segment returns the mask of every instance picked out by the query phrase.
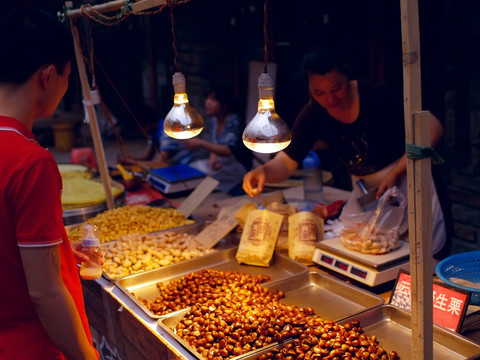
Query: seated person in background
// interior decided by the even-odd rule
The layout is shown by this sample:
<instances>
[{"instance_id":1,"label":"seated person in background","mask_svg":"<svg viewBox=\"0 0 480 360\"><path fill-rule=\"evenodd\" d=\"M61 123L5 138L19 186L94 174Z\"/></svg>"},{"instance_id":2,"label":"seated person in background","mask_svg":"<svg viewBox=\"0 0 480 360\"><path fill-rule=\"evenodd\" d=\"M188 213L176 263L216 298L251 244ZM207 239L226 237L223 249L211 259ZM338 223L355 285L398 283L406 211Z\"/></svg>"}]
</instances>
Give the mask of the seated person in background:
<instances>
[{"instance_id":1,"label":"seated person in background","mask_svg":"<svg viewBox=\"0 0 480 360\"><path fill-rule=\"evenodd\" d=\"M209 155L207 150L190 146L189 143L192 139L184 140L175 139L168 136L163 130L163 125L162 128L162 132L160 140L160 153L158 154L157 161L162 162L167 166L180 164L189 165L193 162L200 159L207 159ZM195 139L202 137L205 129L200 133Z\"/></svg>"},{"instance_id":2,"label":"seated person in background","mask_svg":"<svg viewBox=\"0 0 480 360\"><path fill-rule=\"evenodd\" d=\"M232 91L227 87L219 85L213 87L208 93L205 103L205 110L204 129L199 137L187 140L184 140L185 146L188 150L196 150L203 149L209 152L209 159L198 159L189 165L205 173L220 182L218 188L222 191L231 195L240 195L244 193L241 187L242 180L247 171L246 167L236 157L236 149L243 145L241 141L244 125L244 121L233 110L234 97Z\"/></svg>"},{"instance_id":3,"label":"seated person in background","mask_svg":"<svg viewBox=\"0 0 480 360\"><path fill-rule=\"evenodd\" d=\"M127 159L126 164L137 164L143 167L153 169L168 166L180 164L188 165L195 160L203 158L208 158L208 151L199 149L197 150L191 150L187 148L187 140L180 140L169 137L163 130L163 119L158 122L158 126L155 131L156 135L150 134L152 139L147 143L147 147L141 155ZM152 142L156 139L155 143Z\"/></svg>"}]
</instances>

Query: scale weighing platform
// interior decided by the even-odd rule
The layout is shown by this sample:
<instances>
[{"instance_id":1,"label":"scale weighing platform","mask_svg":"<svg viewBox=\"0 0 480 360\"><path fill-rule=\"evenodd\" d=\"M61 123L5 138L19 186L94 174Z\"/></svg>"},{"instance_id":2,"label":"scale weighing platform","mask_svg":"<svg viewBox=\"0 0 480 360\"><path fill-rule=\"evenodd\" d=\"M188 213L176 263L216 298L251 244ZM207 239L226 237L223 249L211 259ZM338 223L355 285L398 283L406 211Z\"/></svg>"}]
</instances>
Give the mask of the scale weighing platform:
<instances>
[{"instance_id":1,"label":"scale weighing platform","mask_svg":"<svg viewBox=\"0 0 480 360\"><path fill-rule=\"evenodd\" d=\"M401 247L386 254L378 255L365 254L355 251L347 249L341 242L339 237L333 238L321 241L315 251L312 259L315 263L338 272L355 280L373 287L395 279L396 279L400 269L405 270L409 270L409 243L400 239Z\"/></svg>"},{"instance_id":2,"label":"scale weighing platform","mask_svg":"<svg viewBox=\"0 0 480 360\"><path fill-rule=\"evenodd\" d=\"M187 165L180 164L151 170L148 173L146 181L150 183L158 190L165 194L168 194L191 190L197 187L205 178L206 174L198 170Z\"/></svg>"}]
</instances>

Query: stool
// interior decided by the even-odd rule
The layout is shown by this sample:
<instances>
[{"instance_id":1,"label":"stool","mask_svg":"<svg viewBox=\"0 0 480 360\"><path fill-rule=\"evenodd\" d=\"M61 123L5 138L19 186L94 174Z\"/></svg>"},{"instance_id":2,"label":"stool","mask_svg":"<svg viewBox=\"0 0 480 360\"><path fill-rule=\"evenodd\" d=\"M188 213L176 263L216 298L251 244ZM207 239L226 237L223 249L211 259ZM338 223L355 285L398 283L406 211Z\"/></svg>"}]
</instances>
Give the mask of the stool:
<instances>
[{"instance_id":1,"label":"stool","mask_svg":"<svg viewBox=\"0 0 480 360\"><path fill-rule=\"evenodd\" d=\"M74 128L74 123L67 121L61 121L52 123L52 127L54 135L54 141L56 151L68 152L73 148L75 139Z\"/></svg>"},{"instance_id":2,"label":"stool","mask_svg":"<svg viewBox=\"0 0 480 360\"><path fill-rule=\"evenodd\" d=\"M70 154L70 162L73 164L82 164L87 166L92 169L97 169L97 165L96 158L93 148L89 147L82 147L78 148L73 148Z\"/></svg>"}]
</instances>

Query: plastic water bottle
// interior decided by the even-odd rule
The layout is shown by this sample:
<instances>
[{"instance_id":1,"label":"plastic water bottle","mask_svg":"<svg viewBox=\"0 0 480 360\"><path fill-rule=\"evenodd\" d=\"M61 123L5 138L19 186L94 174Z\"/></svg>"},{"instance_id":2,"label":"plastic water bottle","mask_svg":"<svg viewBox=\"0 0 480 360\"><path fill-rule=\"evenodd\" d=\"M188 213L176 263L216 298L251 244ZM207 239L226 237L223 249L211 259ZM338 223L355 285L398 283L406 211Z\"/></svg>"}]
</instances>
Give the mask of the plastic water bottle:
<instances>
[{"instance_id":1,"label":"plastic water bottle","mask_svg":"<svg viewBox=\"0 0 480 360\"><path fill-rule=\"evenodd\" d=\"M93 280L99 278L102 274L102 254L99 246L100 240L99 242L98 230L96 226L91 224L85 224L82 231L82 244L78 250L80 251L89 257L88 261L82 263L80 270L80 276L85 280Z\"/></svg>"},{"instance_id":2,"label":"plastic water bottle","mask_svg":"<svg viewBox=\"0 0 480 360\"><path fill-rule=\"evenodd\" d=\"M304 201L310 201L319 202L323 201L323 185L322 180L321 161L317 154L314 151L310 151L303 161L303 174L304 196Z\"/></svg>"}]
</instances>

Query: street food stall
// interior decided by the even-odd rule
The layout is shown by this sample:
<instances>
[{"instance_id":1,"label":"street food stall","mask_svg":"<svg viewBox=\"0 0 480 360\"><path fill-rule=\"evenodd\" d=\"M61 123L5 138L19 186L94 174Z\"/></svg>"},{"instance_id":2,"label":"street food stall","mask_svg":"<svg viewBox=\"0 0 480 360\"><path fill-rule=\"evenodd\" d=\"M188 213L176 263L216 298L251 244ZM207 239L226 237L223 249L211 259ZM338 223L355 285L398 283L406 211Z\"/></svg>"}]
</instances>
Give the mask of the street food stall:
<instances>
[{"instance_id":1,"label":"street food stall","mask_svg":"<svg viewBox=\"0 0 480 360\"><path fill-rule=\"evenodd\" d=\"M198 345L182 335L181 329L192 322L188 311L196 306L200 309L193 323L203 323L202 315L221 318L231 311L253 311L248 320L237 321L255 323L254 306L241 306L242 302L234 297L226 285L216 303L206 290L198 290L212 279L224 278L222 274L237 274L236 283L237 294L242 295L241 285L253 281L261 290L259 295L271 307L278 307L278 312L262 324L271 322L274 327L285 308L302 313L307 317L324 319L333 327L359 323L362 332L376 345L375 351L389 353L388 359L410 359L409 348L412 335L409 312L389 303L391 282L386 286L370 286L322 266L302 263L289 258L288 252L279 250L275 252L268 267L255 266L239 263L235 258L241 236L238 231L229 232L211 249L196 249L196 256L189 257L187 241L207 228L216 220L221 210L246 200L246 197L231 197L215 191L191 215L195 222L141 235L124 234L119 240L108 239L101 244L107 264L101 279L83 282L85 301L95 343L101 354L115 354L119 358L214 359L205 350L206 345ZM480 345L473 340L435 325L433 351L435 358L469 359L480 352ZM293 324L283 338L264 339L255 346L255 342L243 344L237 355L233 351L220 358L237 358L260 359L292 349L297 330ZM234 322L221 325L219 329L196 327L197 338L208 337L213 347L228 333ZM349 192L325 185L324 196L327 202L348 198ZM301 206L297 199L303 191L301 186L282 190L287 201ZM154 268L147 267L159 258L166 259L169 254L172 260ZM133 252L138 262L147 256L149 261L141 261L140 267L134 267ZM115 272L127 260L126 271ZM260 202L273 193L268 193L255 200ZM119 266L111 267L115 256ZM175 202L182 203L185 198L176 198ZM169 299L165 293L172 293ZM251 331L259 326L251 326Z\"/></svg>"},{"instance_id":2,"label":"street food stall","mask_svg":"<svg viewBox=\"0 0 480 360\"><path fill-rule=\"evenodd\" d=\"M97 348L104 358L135 359L163 358L168 359L257 359L338 358L343 355L351 358L374 359L474 359L480 352L478 343L434 324L432 303L423 300L432 298L432 248L421 240L431 236L430 222L428 174L430 158L408 159L409 199L409 213L409 244L405 242L385 255L361 255L347 249L335 238L323 241L315 251L312 263L305 264L274 248L267 266L247 264L237 257L242 240L249 236L252 243L259 240L258 233L269 234L274 227L279 231L283 216L259 225L245 236L228 232L211 248L197 247L194 257L180 258L186 248L185 241L176 242L178 237L197 236L216 221L221 210L241 200L236 198L217 199L212 193L188 218L193 224L172 222L170 217L181 218L181 214L165 216L170 226L160 229L144 228L137 237L130 238L132 227L126 223L126 232L105 234L105 250L108 264L99 280L83 282L88 316ZM428 112L421 111L420 89L418 16L415 1L402 1L402 28L404 36L405 122L408 143L418 147L429 147ZM115 198L104 156L95 113L96 95L88 83L77 31L73 19L93 11L90 7L65 12L72 29L86 112L90 123L100 172L106 196L106 213L111 214L115 211ZM399 270L406 269L411 273L411 311L407 312L391 304L384 304L389 292L374 288L396 279ZM128 6L139 12L154 7L165 6L166 2L159 0L145 0L132 3L121 0L98 6L96 11L110 11ZM326 204L346 194L325 186ZM122 243L109 252L108 242ZM116 224L124 224L124 218L112 216ZM72 235L79 224L73 224L70 230ZM92 223L98 219L99 214L87 220ZM154 243L170 244L158 249Z\"/></svg>"}]
</instances>

